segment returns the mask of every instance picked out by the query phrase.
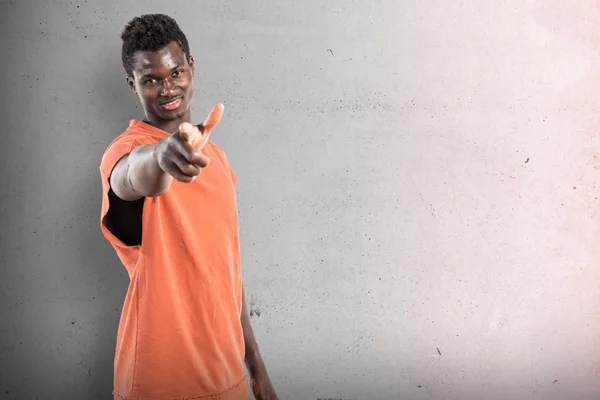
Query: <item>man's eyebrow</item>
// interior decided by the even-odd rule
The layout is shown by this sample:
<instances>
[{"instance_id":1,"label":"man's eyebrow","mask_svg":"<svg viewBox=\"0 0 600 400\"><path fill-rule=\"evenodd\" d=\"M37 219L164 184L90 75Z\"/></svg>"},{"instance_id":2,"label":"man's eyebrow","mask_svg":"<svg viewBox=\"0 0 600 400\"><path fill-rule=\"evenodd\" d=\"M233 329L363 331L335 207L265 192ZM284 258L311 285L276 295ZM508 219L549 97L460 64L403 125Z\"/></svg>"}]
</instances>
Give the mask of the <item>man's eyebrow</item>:
<instances>
[{"instance_id":1,"label":"man's eyebrow","mask_svg":"<svg viewBox=\"0 0 600 400\"><path fill-rule=\"evenodd\" d=\"M155 78L157 77L153 75L149 72L148 72L141 74L141 78ZM171 69L170 72L171 73L175 72L177 70L182 68L184 66L178 64L178 65Z\"/></svg>"}]
</instances>

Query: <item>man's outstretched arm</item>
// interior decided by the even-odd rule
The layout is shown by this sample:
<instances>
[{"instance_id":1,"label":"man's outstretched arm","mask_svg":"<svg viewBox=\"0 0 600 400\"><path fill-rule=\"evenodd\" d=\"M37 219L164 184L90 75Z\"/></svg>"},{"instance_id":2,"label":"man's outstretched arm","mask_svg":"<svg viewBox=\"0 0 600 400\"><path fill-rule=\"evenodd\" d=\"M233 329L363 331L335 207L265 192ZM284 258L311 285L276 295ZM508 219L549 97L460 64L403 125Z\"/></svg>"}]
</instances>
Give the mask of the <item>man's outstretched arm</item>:
<instances>
[{"instance_id":1,"label":"man's outstretched arm","mask_svg":"<svg viewBox=\"0 0 600 400\"><path fill-rule=\"evenodd\" d=\"M250 317L248 309L244 290L242 285L242 307L241 322L243 331L245 346L245 360L251 380L250 385L255 398L258 400L279 400L268 375L266 367L259 350L250 321Z\"/></svg>"},{"instance_id":2,"label":"man's outstretched arm","mask_svg":"<svg viewBox=\"0 0 600 400\"><path fill-rule=\"evenodd\" d=\"M153 197L162 195L168 191L173 179L187 183L192 181L200 174L201 170L209 164L209 158L193 147L189 142L188 136L200 129L188 123L182 123L179 131L170 135L153 145L140 145L118 162L111 173L110 184L113 191L120 199L127 201L133 201L145 197Z\"/></svg>"},{"instance_id":3,"label":"man's outstretched arm","mask_svg":"<svg viewBox=\"0 0 600 400\"><path fill-rule=\"evenodd\" d=\"M165 138L155 145L141 145L125 156L115 165L110 177L110 184L113 191L120 199L127 201L134 201L144 197L152 197L159 196L167 192L172 182L173 178L179 181L188 183L194 180L201 172L201 168L208 166L210 159L200 152L202 148L208 141L211 130L218 124L223 113L224 107L220 102L213 109L202 124L195 126L188 122L184 122L179 125L179 130Z\"/></svg>"}]
</instances>

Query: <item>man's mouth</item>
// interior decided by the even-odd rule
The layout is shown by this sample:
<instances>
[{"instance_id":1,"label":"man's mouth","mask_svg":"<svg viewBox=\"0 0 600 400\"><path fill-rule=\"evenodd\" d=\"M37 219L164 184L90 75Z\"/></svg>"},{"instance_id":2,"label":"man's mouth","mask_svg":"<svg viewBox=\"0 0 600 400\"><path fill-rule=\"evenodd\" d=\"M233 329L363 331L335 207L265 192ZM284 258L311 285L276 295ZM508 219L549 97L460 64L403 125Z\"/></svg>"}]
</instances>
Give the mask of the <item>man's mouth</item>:
<instances>
[{"instance_id":1,"label":"man's mouth","mask_svg":"<svg viewBox=\"0 0 600 400\"><path fill-rule=\"evenodd\" d=\"M164 103L161 104L161 107L166 110L171 111L176 109L181 105L182 99L181 97L177 97L168 102Z\"/></svg>"}]
</instances>

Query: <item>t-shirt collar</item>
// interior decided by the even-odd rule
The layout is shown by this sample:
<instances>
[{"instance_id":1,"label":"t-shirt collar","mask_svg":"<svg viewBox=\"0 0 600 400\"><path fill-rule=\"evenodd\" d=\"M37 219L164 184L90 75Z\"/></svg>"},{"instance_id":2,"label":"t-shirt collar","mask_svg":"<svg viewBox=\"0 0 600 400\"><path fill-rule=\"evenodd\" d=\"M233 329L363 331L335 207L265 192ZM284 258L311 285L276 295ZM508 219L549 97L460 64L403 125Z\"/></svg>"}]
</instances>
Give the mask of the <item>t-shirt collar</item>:
<instances>
[{"instance_id":1,"label":"t-shirt collar","mask_svg":"<svg viewBox=\"0 0 600 400\"><path fill-rule=\"evenodd\" d=\"M163 137L165 137L172 134L168 132L140 120L132 119L129 126L131 128L135 128L148 132L152 132L159 135Z\"/></svg>"}]
</instances>

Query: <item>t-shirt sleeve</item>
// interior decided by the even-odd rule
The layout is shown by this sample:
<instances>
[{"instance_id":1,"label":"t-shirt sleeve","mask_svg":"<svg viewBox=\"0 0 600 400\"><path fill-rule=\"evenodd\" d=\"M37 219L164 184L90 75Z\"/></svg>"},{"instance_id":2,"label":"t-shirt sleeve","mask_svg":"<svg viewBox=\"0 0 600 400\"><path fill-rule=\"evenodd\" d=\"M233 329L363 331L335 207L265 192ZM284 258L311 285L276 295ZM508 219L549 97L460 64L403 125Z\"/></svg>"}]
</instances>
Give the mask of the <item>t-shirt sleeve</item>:
<instances>
[{"instance_id":1,"label":"t-shirt sleeve","mask_svg":"<svg viewBox=\"0 0 600 400\"><path fill-rule=\"evenodd\" d=\"M154 144L156 141L148 137L129 135L129 136L117 139L109 145L104 154L99 168L101 177L102 187L101 216L100 220L102 233L115 249L120 259L126 267L135 264L138 252L131 251L140 246L128 246L113 234L107 227L105 223L105 219L110 207L109 191L110 193L110 176L117 162L140 145L145 144Z\"/></svg>"},{"instance_id":2,"label":"t-shirt sleeve","mask_svg":"<svg viewBox=\"0 0 600 400\"><path fill-rule=\"evenodd\" d=\"M234 185L236 184L237 180L236 174L234 173L233 169L230 164L225 152L220 148L214 144L214 148L221 159L226 168L229 172L232 181Z\"/></svg>"},{"instance_id":3,"label":"t-shirt sleeve","mask_svg":"<svg viewBox=\"0 0 600 400\"><path fill-rule=\"evenodd\" d=\"M233 170L233 169L229 163L229 168L231 173L233 184L235 185L237 181L237 178Z\"/></svg>"},{"instance_id":4,"label":"t-shirt sleeve","mask_svg":"<svg viewBox=\"0 0 600 400\"><path fill-rule=\"evenodd\" d=\"M228 169L230 169L229 170L233 184L235 185L237 181L237 178L229 161L225 153L226 152L221 151L221 155L222 154Z\"/></svg>"}]
</instances>

